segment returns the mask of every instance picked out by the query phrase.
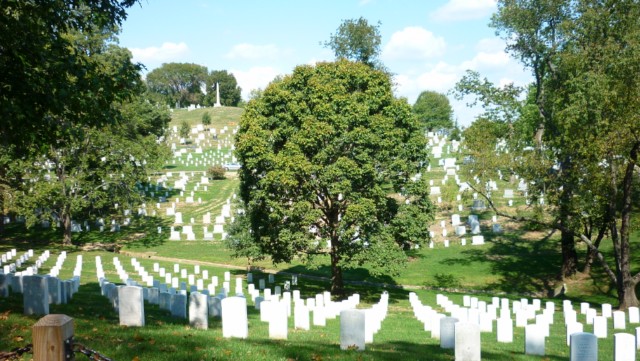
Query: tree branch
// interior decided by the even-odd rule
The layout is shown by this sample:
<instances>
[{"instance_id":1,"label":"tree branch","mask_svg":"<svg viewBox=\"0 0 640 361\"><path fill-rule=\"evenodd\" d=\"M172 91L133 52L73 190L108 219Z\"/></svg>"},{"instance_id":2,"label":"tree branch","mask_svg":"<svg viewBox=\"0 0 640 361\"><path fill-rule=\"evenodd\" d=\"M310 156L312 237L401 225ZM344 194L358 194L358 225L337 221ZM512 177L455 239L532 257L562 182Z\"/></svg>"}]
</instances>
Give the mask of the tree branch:
<instances>
[{"instance_id":1,"label":"tree branch","mask_svg":"<svg viewBox=\"0 0 640 361\"><path fill-rule=\"evenodd\" d=\"M562 226L560 222L548 223L525 217L519 217L504 213L498 210L493 202L483 192L478 190L469 182L469 186L487 200L488 204L497 215L519 222L530 222L550 228L559 230L564 232L568 232L583 241L596 255L596 256L601 263L606 272L613 283L617 283L617 277L605 260L603 255L599 250L591 241L591 240L581 233L577 234L572 230ZM640 275L638 275L639 279Z\"/></svg>"}]
</instances>

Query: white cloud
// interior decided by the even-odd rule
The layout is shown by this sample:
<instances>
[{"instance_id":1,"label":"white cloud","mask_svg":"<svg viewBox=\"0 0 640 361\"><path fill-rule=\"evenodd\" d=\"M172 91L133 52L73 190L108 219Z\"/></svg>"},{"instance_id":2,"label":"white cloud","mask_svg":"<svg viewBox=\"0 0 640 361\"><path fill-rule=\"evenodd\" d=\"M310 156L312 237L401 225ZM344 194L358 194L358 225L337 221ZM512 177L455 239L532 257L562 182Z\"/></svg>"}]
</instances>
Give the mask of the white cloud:
<instances>
[{"instance_id":1,"label":"white cloud","mask_svg":"<svg viewBox=\"0 0 640 361\"><path fill-rule=\"evenodd\" d=\"M234 46L225 56L230 59L251 60L255 60L276 59L280 55L289 53L287 51L283 51L273 44L261 45L255 45L246 43L242 43Z\"/></svg>"},{"instance_id":2,"label":"white cloud","mask_svg":"<svg viewBox=\"0 0 640 361\"><path fill-rule=\"evenodd\" d=\"M262 67L253 67L246 70L241 70L233 69L229 71L235 76L239 86L242 88L242 96L246 101L251 90L258 89L263 89L278 75L282 73L273 67L264 66Z\"/></svg>"},{"instance_id":3,"label":"white cloud","mask_svg":"<svg viewBox=\"0 0 640 361\"><path fill-rule=\"evenodd\" d=\"M475 70L499 87L511 83L521 86L525 85L531 81L531 77L521 64L504 52L504 43L499 39L482 39L475 46L476 52L471 58L455 63L448 63L444 61L430 64L425 62L421 68L408 70L400 70L394 78L396 85L396 92L398 96L406 97L410 104L413 104L422 91L429 90L447 94L461 78L467 69ZM457 101L449 96L450 101L454 111L454 115L461 125L468 126L482 110L478 107L468 108L465 104L467 100ZM393 72L396 69L389 69Z\"/></svg>"},{"instance_id":4,"label":"white cloud","mask_svg":"<svg viewBox=\"0 0 640 361\"><path fill-rule=\"evenodd\" d=\"M406 97L410 104L414 103L420 93L426 90L431 90L446 94L460 78L461 73L458 67L442 62L440 62L435 65L427 67L425 70L414 74L397 74L394 78L398 95Z\"/></svg>"},{"instance_id":5,"label":"white cloud","mask_svg":"<svg viewBox=\"0 0 640 361\"><path fill-rule=\"evenodd\" d=\"M132 52L134 62L140 62L144 64L153 64L178 60L185 56L189 52L189 48L186 43L182 42L178 43L166 42L159 47L135 48L128 49Z\"/></svg>"},{"instance_id":6,"label":"white cloud","mask_svg":"<svg viewBox=\"0 0 640 361\"><path fill-rule=\"evenodd\" d=\"M430 15L433 20L440 21L459 21L483 18L491 14L496 8L497 0L449 0L447 3L434 11Z\"/></svg>"},{"instance_id":7,"label":"white cloud","mask_svg":"<svg viewBox=\"0 0 640 361\"><path fill-rule=\"evenodd\" d=\"M511 59L508 54L501 51L492 53L480 52L475 55L471 60L466 61L461 64L461 66L464 70L468 69L475 70L495 68L502 68L502 69L510 63Z\"/></svg>"},{"instance_id":8,"label":"white cloud","mask_svg":"<svg viewBox=\"0 0 640 361\"><path fill-rule=\"evenodd\" d=\"M405 27L407 28L393 34L390 40L384 48L381 56L384 61L392 60L425 59L443 55L446 48L446 43L444 38L436 36L431 32L421 27Z\"/></svg>"},{"instance_id":9,"label":"white cloud","mask_svg":"<svg viewBox=\"0 0 640 361\"><path fill-rule=\"evenodd\" d=\"M494 52L503 51L506 49L506 43L501 39L497 37L491 38L484 38L478 41L475 47L476 51Z\"/></svg>"}]
</instances>

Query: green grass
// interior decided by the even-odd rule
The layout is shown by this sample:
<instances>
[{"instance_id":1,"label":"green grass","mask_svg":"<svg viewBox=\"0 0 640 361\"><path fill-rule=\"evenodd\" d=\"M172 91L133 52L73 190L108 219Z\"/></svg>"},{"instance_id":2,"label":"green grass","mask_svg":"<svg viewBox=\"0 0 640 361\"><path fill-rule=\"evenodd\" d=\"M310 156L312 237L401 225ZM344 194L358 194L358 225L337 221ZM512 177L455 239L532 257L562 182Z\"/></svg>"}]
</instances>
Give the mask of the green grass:
<instances>
[{"instance_id":1,"label":"green grass","mask_svg":"<svg viewBox=\"0 0 640 361\"><path fill-rule=\"evenodd\" d=\"M463 293L471 293L488 302L493 295L515 299L525 296L546 299L559 284L556 276L560 263L558 235L553 233L530 232L522 226L499 220L506 230L503 234L494 234L489 230L493 211L471 212L468 208L473 201L468 197L463 212L457 212L457 202L441 203L433 226L435 249L424 247L409 252L406 268L397 275L376 275L365 267L345 270L348 292L360 292L364 304L375 302L383 290L390 292L390 312L374 342L365 352L340 352L339 347L339 325L337 320L329 320L326 327L314 327L309 331L295 331L291 320L288 341L268 340L268 329L250 305L248 340L229 340L222 338L220 320L210 320L209 330L192 330L186 321L175 319L151 304L145 307L147 326L143 328L119 327L116 313L110 309L106 298L100 296L95 274L94 257L101 256L108 279L118 280L111 258L118 257L135 280L129 255L134 255L148 271L156 262L172 274L174 262L191 269L196 262L219 278L227 268L236 276L244 276L247 259L235 259L218 236L214 241L169 241L169 227L182 228L173 224L174 218L165 216L167 207L179 197L178 211L182 212L185 225L194 217L193 229L198 240L202 237L202 216L209 211L213 221L225 202L237 192L239 183L235 172L227 172L228 179L194 188L202 173L194 173L183 195L176 190L161 189L147 204L149 215L155 210L156 216L132 217L132 225L117 233L93 231L73 234L75 244L116 241L123 246L121 254L102 252L79 252L77 247L61 247L56 242L63 237L60 229L26 229L20 224L9 224L1 235L0 253L15 247L18 251L50 249L53 254L39 273L46 273L60 251L66 250L69 255L60 278L69 278L78 253L85 257L81 290L68 305L52 305L50 313L65 313L75 319L77 340L117 360L219 360L450 360L454 358L452 350L442 350L413 316L408 301L408 292L415 291L425 304L435 306L436 292L442 292L461 305ZM233 128L237 126L242 109L223 107L173 112L171 126L179 126L183 120L194 126L200 123L203 112L208 111L213 119L210 127L218 130L218 139L208 139L202 154L195 154L196 139L185 145L176 144L177 149L187 149L192 161L224 162L232 160ZM318 257L312 265L296 259L290 264L273 264L269 259L251 264L254 268L281 272L276 276L279 284L290 278L290 274L302 274L300 290L305 298L329 288L330 266L327 257ZM22 315L22 295L14 294L0 302L0 352L22 345L31 339L31 327L38 318ZM570 286L566 297L574 301L574 309L581 302L616 304L615 291L597 262L589 277L581 275L564 281ZM460 213L463 223L470 214L477 214L482 222L486 244L482 246L460 246L460 237L448 234L452 247L444 248L439 225L441 219L448 222L453 213ZM523 329L516 328L513 344L497 344L495 332L483 334L483 360L537 360L541 358L523 356L524 340ZM565 360L568 356L560 312L557 312L551 338L547 341L547 360ZM505 188L517 189L517 184L498 179L499 192L495 192L492 199L503 211L531 214L521 195L514 198L514 208L507 207L502 195ZM187 163L187 154L171 159L164 169L173 175L166 183L169 188L181 172L203 172L207 166ZM600 359L611 359L613 330L609 329L609 339L599 341ZM434 180L434 186L440 186L444 173L436 159L431 159L432 172L423 176ZM610 260L613 249L608 241L600 248ZM169 191L168 201L156 208L157 197ZM633 234L632 250L640 246L640 233ZM634 252L632 262L637 271L640 263L640 253ZM186 204L185 199L193 190L195 203ZM581 245L577 245L581 260L587 250ZM167 143L178 143L177 136L171 135ZM626 332L634 333L633 325L628 325ZM222 135L219 130L226 126L229 131ZM560 310L561 300L552 299ZM455 157L455 154L443 154L442 158ZM468 244L472 235L465 235ZM159 235L156 227L163 227Z\"/></svg>"},{"instance_id":2,"label":"green grass","mask_svg":"<svg viewBox=\"0 0 640 361\"><path fill-rule=\"evenodd\" d=\"M310 331L293 330L293 319L290 320L288 341L277 341L268 339L268 325L259 321L259 315L249 300L249 338L245 340L226 339L222 337L220 320L211 318L208 331L191 329L186 321L173 318L153 305L145 304L146 326L141 328L119 326L117 314L111 309L106 298L101 296L95 278L94 256L100 255L109 279L115 280L115 269L111 261L113 253L83 253L84 263L82 282L79 293L66 305L51 305L51 313L67 314L75 319L75 340L116 360L189 360L236 360L241 358L254 360L453 360L453 350L441 350L438 342L422 329L422 324L414 317L408 301L409 290L389 289L390 297L389 311L380 331L364 352L339 351L339 319L328 320L326 327L312 326ZM0 298L0 329L5 330L0 336L0 351L24 345L31 340L31 327L39 317L22 315L22 294L11 294L9 298ZM485 360L538 360L541 358L524 355L524 329L514 327L514 342L509 344L496 343L495 324L493 333L482 333L482 355ZM547 360L565 360L568 356L561 313L557 311L546 346ZM303 299L328 288L328 283L300 278L300 288ZM366 308L379 299L381 290L369 287L354 287L352 291L362 294L361 308ZM599 340L599 357L604 360L611 359L613 330L610 323L609 338ZM422 302L436 308L436 291L415 290ZM70 251L61 278L70 277L70 271L79 253ZM117 255L121 262L135 279L129 257ZM211 266L203 266L210 274L222 276L225 269ZM450 299L458 304L462 304L462 294L448 294ZM53 264L58 254L54 253L44 266L43 271ZM154 260L138 259L150 271ZM172 268L173 262L159 262L161 267ZM635 325L627 325L625 332L633 333ZM289 277L278 276L276 282L281 283ZM479 299L490 302L490 297L479 295ZM232 270L235 275L242 276L245 272ZM255 273L255 280L265 276ZM585 331L592 331L590 326L585 326ZM182 265L190 270L192 265ZM584 316L579 316L579 320L584 322Z\"/></svg>"}]
</instances>

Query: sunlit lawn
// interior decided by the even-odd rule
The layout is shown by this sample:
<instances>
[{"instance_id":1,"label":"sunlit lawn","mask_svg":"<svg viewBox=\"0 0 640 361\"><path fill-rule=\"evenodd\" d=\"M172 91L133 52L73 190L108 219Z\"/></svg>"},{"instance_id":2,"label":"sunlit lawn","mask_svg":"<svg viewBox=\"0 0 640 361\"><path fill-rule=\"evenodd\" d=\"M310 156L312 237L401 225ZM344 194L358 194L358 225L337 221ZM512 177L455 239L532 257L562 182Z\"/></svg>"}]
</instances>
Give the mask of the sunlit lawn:
<instances>
[{"instance_id":1,"label":"sunlit lawn","mask_svg":"<svg viewBox=\"0 0 640 361\"><path fill-rule=\"evenodd\" d=\"M201 176L206 167L185 164L187 155L170 160L165 170L173 175L159 194L170 193L167 202L156 205L158 194L147 203L148 215L155 210L156 216L132 217L132 224L119 232L93 231L72 234L77 245L99 242L120 243L123 253L95 252L80 252L77 247L60 247L57 242L62 238L60 229L25 228L20 224L9 224L0 243L0 253L15 247L20 253L33 248L38 256L46 248L53 252L39 273L46 273L62 250L70 252L60 278L69 279L78 254L84 257L81 290L68 305L51 305L51 313L63 313L75 318L76 340L117 360L266 360L454 360L453 350L441 350L439 345L413 316L408 301L408 292L415 291L424 303L435 307L436 292L444 292L460 305L463 293L470 293L490 303L492 295L516 300L522 297L548 299L561 283L555 278L561 262L557 235L549 232L528 232L523 225L512 224L503 219L498 220L504 227L505 233L494 234L491 230L493 211L471 212L469 195L462 212L438 203L432 250L426 244L407 253L406 267L397 275L375 274L366 265L345 271L348 293L360 292L365 307L378 300L382 291L388 291L391 297L389 314L375 340L364 352L339 351L339 320L329 320L326 327L312 327L310 331L294 331L291 318L288 341L268 340L268 328L249 301L249 338L245 340L222 339L220 320L210 320L209 330L192 330L186 321L173 318L153 305L145 305L146 326L140 329L118 326L118 316L99 293L94 260L100 255L108 280L118 281L112 258L117 257L136 280L129 258L134 255L147 270L152 270L155 262L172 274L174 264L192 270L196 264L221 278L226 269L243 278L249 265L245 258L234 258L219 234L213 241L202 241L203 215L209 212L211 216L210 232L224 204L232 201L239 185L236 172L227 172L227 179L195 187ZM274 264L268 258L251 264L257 278L266 278L257 269L276 273L277 283L281 284L293 274L300 275L300 289L304 299L329 288L330 267L327 257L318 257L312 265L295 259L291 264ZM31 327L38 317L22 316L22 294L14 294L0 301L0 351L23 345L31 339ZM566 296L574 301L574 309L582 301L616 304L615 294L600 265L594 264L591 277L581 276L564 281L570 285ZM515 327L514 343L497 344L495 332L482 334L483 360L540 360L524 355L524 331ZM439 224L440 220L448 222L453 213L460 213L463 223L472 212L481 218L486 245L470 246L471 235L458 237L449 232L450 247L445 247ZM242 109L223 107L174 112L171 127L180 125L183 120L194 126L201 123L202 114L207 110L212 118L211 128L236 127ZM547 360L566 360L568 356L561 313L561 299L553 299L557 309L551 337L547 339ZM184 225L192 224L197 241L169 241L170 226L181 231L182 224L174 224L174 216L166 216L166 208L177 202L177 211L182 212ZM511 208L502 197L503 189L518 187L505 180L498 180L499 190L492 199L504 211L521 214L531 212L519 191ZM219 159L231 159L231 131L217 139L222 149L204 148L204 156L193 153L194 143L188 144L193 159L204 159L205 155ZM192 178L183 194L168 190L181 171ZM599 341L600 360L612 359L612 328L608 339ZM424 175L440 186L445 173L438 165L440 160L430 159L434 171ZM613 250L608 242L600 248L610 260ZM636 270L640 261L640 254L635 253L632 262ZM640 238L636 232L631 249L637 249ZM192 191L195 202L187 204L186 199ZM627 332L635 334L635 325L627 325ZM579 244L579 255L584 256L585 248ZM169 143L178 141L174 134L169 139ZM461 246L461 238L466 238L467 246ZM443 158L457 156L443 153ZM592 331L591 326L585 326L585 331Z\"/></svg>"}]
</instances>

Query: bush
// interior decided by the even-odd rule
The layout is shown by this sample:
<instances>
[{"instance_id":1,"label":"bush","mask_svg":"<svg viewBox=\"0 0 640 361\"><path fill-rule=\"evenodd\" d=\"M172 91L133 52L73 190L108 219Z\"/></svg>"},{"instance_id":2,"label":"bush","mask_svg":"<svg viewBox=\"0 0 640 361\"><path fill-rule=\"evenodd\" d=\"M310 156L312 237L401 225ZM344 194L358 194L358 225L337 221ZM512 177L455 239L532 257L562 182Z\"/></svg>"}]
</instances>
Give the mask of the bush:
<instances>
[{"instance_id":1,"label":"bush","mask_svg":"<svg viewBox=\"0 0 640 361\"><path fill-rule=\"evenodd\" d=\"M221 166L217 165L218 166L214 166L210 167L207 171L207 174L209 178L215 180L219 180L226 179L225 173L225 169Z\"/></svg>"},{"instance_id":2,"label":"bush","mask_svg":"<svg viewBox=\"0 0 640 361\"><path fill-rule=\"evenodd\" d=\"M202 118L201 120L203 125L207 126L211 124L211 115L210 117L209 112L205 112L202 116Z\"/></svg>"}]
</instances>

